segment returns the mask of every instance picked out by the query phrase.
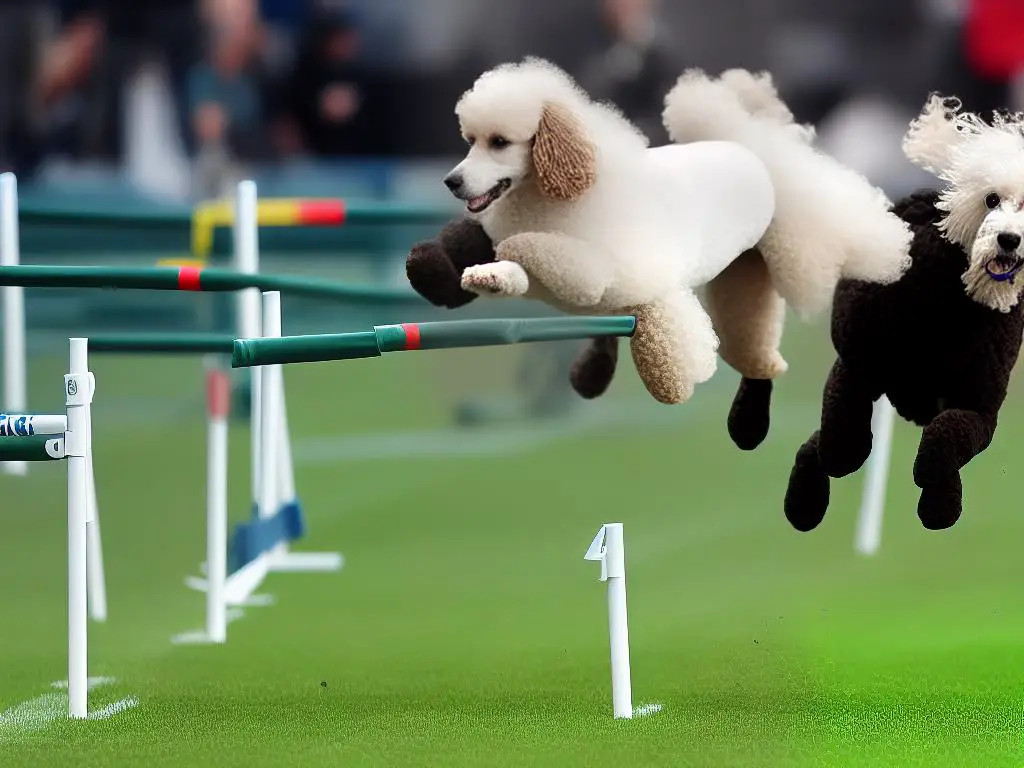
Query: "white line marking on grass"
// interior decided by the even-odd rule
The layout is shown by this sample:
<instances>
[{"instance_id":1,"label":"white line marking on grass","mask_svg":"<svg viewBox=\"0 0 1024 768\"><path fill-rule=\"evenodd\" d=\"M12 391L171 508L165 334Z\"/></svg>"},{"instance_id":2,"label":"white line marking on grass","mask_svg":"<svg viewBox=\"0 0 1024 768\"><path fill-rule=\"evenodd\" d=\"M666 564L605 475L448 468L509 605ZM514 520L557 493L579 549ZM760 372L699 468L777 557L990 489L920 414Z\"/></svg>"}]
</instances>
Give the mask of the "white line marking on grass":
<instances>
[{"instance_id":1,"label":"white line marking on grass","mask_svg":"<svg viewBox=\"0 0 1024 768\"><path fill-rule=\"evenodd\" d=\"M68 718L68 698L65 692L68 685L67 680L53 681L50 686L60 692L50 692L9 708L0 714L0 736L12 737L43 730L55 721ZM134 697L127 697L88 714L88 719L106 719L137 705L139 700ZM90 677L87 682L89 692L97 688L115 683L116 679L112 677Z\"/></svg>"},{"instance_id":2,"label":"white line marking on grass","mask_svg":"<svg viewBox=\"0 0 1024 768\"><path fill-rule=\"evenodd\" d=\"M133 697L127 697L105 706L88 714L88 720L94 720L107 719L113 716L121 713L131 708L138 706L139 702L137 698Z\"/></svg>"},{"instance_id":3,"label":"white line marking on grass","mask_svg":"<svg viewBox=\"0 0 1024 768\"><path fill-rule=\"evenodd\" d=\"M663 705L659 703L651 703L643 705L634 708L633 715L635 717L643 717L657 714L663 710Z\"/></svg>"},{"instance_id":4,"label":"white line marking on grass","mask_svg":"<svg viewBox=\"0 0 1024 768\"><path fill-rule=\"evenodd\" d=\"M116 678L112 677L89 677L87 680L87 691L91 691L99 687L116 683ZM68 680L61 680L51 683L51 687L62 690L66 690L68 686Z\"/></svg>"},{"instance_id":5,"label":"white line marking on grass","mask_svg":"<svg viewBox=\"0 0 1024 768\"><path fill-rule=\"evenodd\" d=\"M22 703L10 708L0 714L0 735L12 736L42 730L54 721L67 716L67 696L59 693L48 693Z\"/></svg>"}]
</instances>

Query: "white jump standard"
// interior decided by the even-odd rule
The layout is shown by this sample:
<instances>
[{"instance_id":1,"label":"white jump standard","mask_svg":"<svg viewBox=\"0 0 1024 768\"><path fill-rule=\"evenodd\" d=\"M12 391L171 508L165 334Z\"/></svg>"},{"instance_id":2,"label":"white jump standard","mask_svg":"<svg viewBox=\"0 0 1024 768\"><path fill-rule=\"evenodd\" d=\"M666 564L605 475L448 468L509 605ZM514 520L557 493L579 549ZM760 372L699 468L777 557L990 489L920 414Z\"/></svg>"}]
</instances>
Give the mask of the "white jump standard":
<instances>
[{"instance_id":1,"label":"white jump standard","mask_svg":"<svg viewBox=\"0 0 1024 768\"><path fill-rule=\"evenodd\" d=\"M88 587L88 527L93 520L89 476L92 452L91 439L91 404L95 389L94 376L88 371L88 340L71 338L69 373L64 376L66 415L8 415L0 419L5 428L0 447L0 457L24 461L63 460L67 462L68 570L68 674L69 716L73 719L86 719L88 715L87 639L89 602Z\"/></svg>"}]
</instances>

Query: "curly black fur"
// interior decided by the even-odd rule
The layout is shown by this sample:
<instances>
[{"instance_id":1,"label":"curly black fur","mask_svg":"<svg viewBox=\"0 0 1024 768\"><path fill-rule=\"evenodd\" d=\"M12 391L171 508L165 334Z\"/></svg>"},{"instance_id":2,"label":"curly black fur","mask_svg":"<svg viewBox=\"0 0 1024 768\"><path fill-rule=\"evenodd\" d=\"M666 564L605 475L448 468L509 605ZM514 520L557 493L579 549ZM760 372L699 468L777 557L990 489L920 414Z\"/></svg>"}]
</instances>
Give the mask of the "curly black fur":
<instances>
[{"instance_id":1,"label":"curly black fur","mask_svg":"<svg viewBox=\"0 0 1024 768\"><path fill-rule=\"evenodd\" d=\"M468 266L493 262L496 258L493 244L481 225L470 219L463 218L447 223L436 240L423 241L415 244L407 258L406 270L411 286L422 296L436 306L452 309L466 305L476 298L476 294L464 290L461 286L461 275ZM605 393L613 378L618 360L618 339L614 337L598 337L589 341L577 357L570 374L570 381L573 388L582 398L591 399Z\"/></svg>"},{"instance_id":2,"label":"curly black fur","mask_svg":"<svg viewBox=\"0 0 1024 768\"><path fill-rule=\"evenodd\" d=\"M902 418L924 428L913 470L914 482L921 490L917 514L927 529L947 529L960 518L962 506L961 468L990 445L1024 333L1024 307L1019 303L1007 314L986 307L968 297L960 277L968 266L967 253L941 236L936 226L942 215L935 206L939 193L926 190L899 201L892 209L913 228L912 265L900 280L888 286L841 280L834 295L831 334L837 357L825 384L820 427L798 451L785 499L785 515L796 529L809 532L823 520L829 502L829 478L849 475L863 466L872 449L871 417L874 401L885 395Z\"/></svg>"}]
</instances>

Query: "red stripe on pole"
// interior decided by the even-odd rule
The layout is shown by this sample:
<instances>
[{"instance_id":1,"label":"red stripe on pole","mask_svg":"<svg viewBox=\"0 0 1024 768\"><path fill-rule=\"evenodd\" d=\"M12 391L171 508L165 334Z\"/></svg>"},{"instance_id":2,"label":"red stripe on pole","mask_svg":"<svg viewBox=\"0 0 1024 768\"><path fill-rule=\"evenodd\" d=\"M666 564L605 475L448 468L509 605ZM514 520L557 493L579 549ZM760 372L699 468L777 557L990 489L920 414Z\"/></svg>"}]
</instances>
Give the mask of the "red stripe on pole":
<instances>
[{"instance_id":1,"label":"red stripe on pole","mask_svg":"<svg viewBox=\"0 0 1024 768\"><path fill-rule=\"evenodd\" d=\"M178 279L178 286L179 290L192 291L202 291L200 278L201 272L200 268L184 266L179 268Z\"/></svg>"},{"instance_id":2,"label":"red stripe on pole","mask_svg":"<svg viewBox=\"0 0 1024 768\"><path fill-rule=\"evenodd\" d=\"M299 224L311 226L338 226L344 223L346 216L346 210L344 202L340 200L320 200L316 201L308 201L300 203L298 209Z\"/></svg>"},{"instance_id":3,"label":"red stripe on pole","mask_svg":"<svg viewBox=\"0 0 1024 768\"><path fill-rule=\"evenodd\" d=\"M416 350L420 349L421 339L420 329L418 324L410 323L406 323L401 325L405 334L405 350Z\"/></svg>"},{"instance_id":4,"label":"red stripe on pole","mask_svg":"<svg viewBox=\"0 0 1024 768\"><path fill-rule=\"evenodd\" d=\"M227 419L230 409L230 385L229 378L225 372L220 370L211 370L207 376L207 412L210 419Z\"/></svg>"}]
</instances>

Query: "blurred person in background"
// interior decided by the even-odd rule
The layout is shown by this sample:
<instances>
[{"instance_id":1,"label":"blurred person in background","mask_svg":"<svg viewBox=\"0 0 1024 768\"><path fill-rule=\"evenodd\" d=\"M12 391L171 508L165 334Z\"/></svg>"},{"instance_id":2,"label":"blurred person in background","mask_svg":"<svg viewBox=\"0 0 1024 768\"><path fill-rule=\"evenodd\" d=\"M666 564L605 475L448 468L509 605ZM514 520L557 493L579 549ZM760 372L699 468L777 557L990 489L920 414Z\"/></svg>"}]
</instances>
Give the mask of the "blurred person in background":
<instances>
[{"instance_id":1,"label":"blurred person in background","mask_svg":"<svg viewBox=\"0 0 1024 768\"><path fill-rule=\"evenodd\" d=\"M285 156L304 153L325 157L359 154L368 142L368 132L372 129L366 117L369 75L360 62L360 31L355 13L343 2L321 2L314 7L309 25L297 51L294 67L279 83L277 89L275 130L278 149Z\"/></svg>"},{"instance_id":2,"label":"blurred person in background","mask_svg":"<svg viewBox=\"0 0 1024 768\"><path fill-rule=\"evenodd\" d=\"M89 156L120 161L124 147L122 112L126 87L141 60L151 56L160 59L166 70L175 102L176 127L186 143L189 137L188 122L183 107L186 81L189 69L196 59L202 30L195 0L62 0L58 3L61 20L60 31L47 50L38 84L38 96L43 104L58 112L77 96L86 97L72 119L77 153Z\"/></svg>"},{"instance_id":3,"label":"blurred person in background","mask_svg":"<svg viewBox=\"0 0 1024 768\"><path fill-rule=\"evenodd\" d=\"M258 159L266 154L264 123L264 84L260 69L260 53L263 40L258 10L253 0L219 0L205 9L207 47L204 56L189 69L187 84L187 109L194 142L199 156L223 155L244 161Z\"/></svg>"},{"instance_id":4,"label":"blurred person in background","mask_svg":"<svg viewBox=\"0 0 1024 768\"><path fill-rule=\"evenodd\" d=\"M659 0L594 0L593 12L581 18L578 13L567 14L563 21L541 32L542 37L531 48L540 55L553 61L571 74L593 98L613 102L656 144L668 140L661 122L664 96L682 72L681 60L674 51L666 26L659 17Z\"/></svg>"},{"instance_id":5,"label":"blurred person in background","mask_svg":"<svg viewBox=\"0 0 1024 768\"><path fill-rule=\"evenodd\" d=\"M37 75L50 15L48 5L31 0L7 0L0 3L0 172L11 170L21 176L29 175L38 160L39 116L31 84Z\"/></svg>"}]
</instances>

